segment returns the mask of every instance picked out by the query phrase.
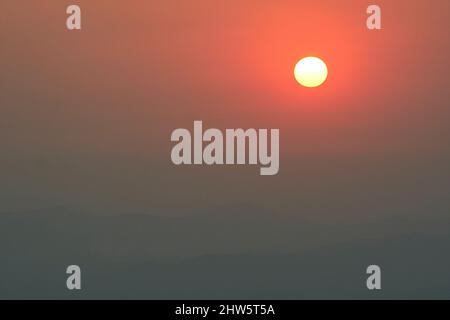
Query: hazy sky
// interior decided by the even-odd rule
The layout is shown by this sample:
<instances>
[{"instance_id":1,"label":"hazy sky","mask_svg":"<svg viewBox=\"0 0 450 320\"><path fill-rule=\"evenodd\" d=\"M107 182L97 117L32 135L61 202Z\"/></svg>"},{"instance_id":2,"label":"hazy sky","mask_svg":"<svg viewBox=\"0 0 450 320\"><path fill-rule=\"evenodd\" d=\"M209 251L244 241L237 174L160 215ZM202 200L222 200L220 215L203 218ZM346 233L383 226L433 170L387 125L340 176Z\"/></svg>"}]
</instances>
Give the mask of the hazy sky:
<instances>
[{"instance_id":1,"label":"hazy sky","mask_svg":"<svg viewBox=\"0 0 450 320\"><path fill-rule=\"evenodd\" d=\"M1 26L0 119L0 203L3 211L60 205L100 208L117 212L136 211L164 215L183 215L210 208L244 203L264 208L274 215L298 215L313 219L369 219L376 207L379 215L393 214L433 203L444 203L449 190L450 121L448 79L450 1L376 1L382 8L382 31L368 31L365 25L367 1L131 1L47 1L2 1L0 5ZM204 127L227 128L280 128L280 173L272 177L260 177L258 166L175 167L170 160L170 133L176 128L192 128L193 120L203 120ZM298 59L308 55L318 55L328 64L329 77L324 86L313 90L300 87L293 78L293 68ZM82 10L82 31L69 32L65 29L66 5L79 2Z\"/></svg>"},{"instance_id":2,"label":"hazy sky","mask_svg":"<svg viewBox=\"0 0 450 320\"><path fill-rule=\"evenodd\" d=\"M449 298L450 120L449 60L450 1L446 0L307 0L132 0L42 0L38 1L0 0L0 297L77 298L219 298L362 298ZM261 176L257 166L175 166L171 160L171 132L179 127L192 130L193 120L202 120L204 128L280 128L280 170L276 176ZM293 69L299 59L312 55L320 57L328 64L329 76L324 85L315 89L302 88L294 79ZM367 265L377 263L383 268L383 291L374 295L365 288ZM83 268L83 292L66 290L66 266L75 263ZM366 6L376 3L382 7L382 31L369 31L366 27ZM82 31L66 30L66 6L76 3L82 7Z\"/></svg>"}]
</instances>

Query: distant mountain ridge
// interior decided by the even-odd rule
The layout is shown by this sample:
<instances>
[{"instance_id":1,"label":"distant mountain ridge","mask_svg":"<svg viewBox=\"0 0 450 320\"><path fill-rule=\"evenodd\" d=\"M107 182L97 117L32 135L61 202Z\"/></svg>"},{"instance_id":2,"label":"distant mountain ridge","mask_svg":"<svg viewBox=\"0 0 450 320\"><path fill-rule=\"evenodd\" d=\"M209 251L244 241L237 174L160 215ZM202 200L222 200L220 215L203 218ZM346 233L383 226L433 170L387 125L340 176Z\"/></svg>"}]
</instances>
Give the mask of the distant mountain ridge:
<instances>
[{"instance_id":1,"label":"distant mountain ridge","mask_svg":"<svg viewBox=\"0 0 450 320\"><path fill-rule=\"evenodd\" d=\"M56 208L21 213L0 213L0 267L3 277L0 281L0 298L157 298L288 298L450 298L450 235L428 235L416 232L345 239L340 236L342 231L331 233L331 228L306 223L297 225L291 220L256 219L254 215L235 216L231 219L205 216L178 218L167 218L142 214L105 215L86 213L76 210ZM65 287L65 267L70 264L79 264L83 271L83 290L78 293L69 292ZM379 293L368 292L365 286L365 268L370 264L379 264L383 271L383 290ZM325 233L330 241L323 241L327 237L320 237L319 232ZM293 242L308 239L303 245ZM317 234L320 241L311 241Z\"/></svg>"}]
</instances>

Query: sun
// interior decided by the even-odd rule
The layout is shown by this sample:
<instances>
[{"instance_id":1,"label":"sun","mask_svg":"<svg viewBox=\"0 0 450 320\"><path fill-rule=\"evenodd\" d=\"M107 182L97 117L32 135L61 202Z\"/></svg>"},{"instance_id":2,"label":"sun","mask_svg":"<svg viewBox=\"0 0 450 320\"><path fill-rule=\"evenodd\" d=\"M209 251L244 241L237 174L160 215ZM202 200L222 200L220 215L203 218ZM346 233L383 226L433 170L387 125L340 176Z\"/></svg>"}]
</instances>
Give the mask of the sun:
<instances>
[{"instance_id":1,"label":"sun","mask_svg":"<svg viewBox=\"0 0 450 320\"><path fill-rule=\"evenodd\" d=\"M303 86L310 88L317 87L324 83L327 78L328 74L328 70L326 65L320 58L314 57L305 57L300 60L295 66L294 70L295 80Z\"/></svg>"}]
</instances>

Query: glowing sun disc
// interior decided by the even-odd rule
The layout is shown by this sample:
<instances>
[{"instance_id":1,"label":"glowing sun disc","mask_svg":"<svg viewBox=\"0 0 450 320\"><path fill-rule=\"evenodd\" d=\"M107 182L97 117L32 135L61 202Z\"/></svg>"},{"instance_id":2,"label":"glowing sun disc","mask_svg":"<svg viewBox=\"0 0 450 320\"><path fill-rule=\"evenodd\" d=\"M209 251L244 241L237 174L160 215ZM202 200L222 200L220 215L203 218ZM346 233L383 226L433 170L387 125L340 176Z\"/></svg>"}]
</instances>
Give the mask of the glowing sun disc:
<instances>
[{"instance_id":1,"label":"glowing sun disc","mask_svg":"<svg viewBox=\"0 0 450 320\"><path fill-rule=\"evenodd\" d=\"M296 65L294 69L294 74L296 81L303 86L311 88L319 86L324 83L327 78L328 74L328 70L326 64L320 59L316 57L305 57L299 61Z\"/></svg>"}]
</instances>

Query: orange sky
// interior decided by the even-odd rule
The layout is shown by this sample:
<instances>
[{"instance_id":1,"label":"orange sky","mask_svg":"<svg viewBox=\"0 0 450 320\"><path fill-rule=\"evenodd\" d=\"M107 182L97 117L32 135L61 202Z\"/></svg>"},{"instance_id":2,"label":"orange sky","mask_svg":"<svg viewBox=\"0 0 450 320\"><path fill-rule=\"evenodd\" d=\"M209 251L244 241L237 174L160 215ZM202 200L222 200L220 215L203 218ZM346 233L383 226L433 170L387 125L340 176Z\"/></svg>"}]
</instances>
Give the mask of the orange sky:
<instances>
[{"instance_id":1,"label":"orange sky","mask_svg":"<svg viewBox=\"0 0 450 320\"><path fill-rule=\"evenodd\" d=\"M382 175L398 174L396 181L415 181L413 193L422 190L417 172L428 178L427 170L444 170L449 154L449 94L447 77L449 49L448 37L450 1L376 1L382 8L382 31L368 31L365 26L367 1L198 1L76 1L48 1L21 3L5 0L0 4L2 51L0 140L6 155L0 164L5 170L2 177L12 185L11 194L3 199L6 206L16 207L22 198L13 191L22 190L38 204L58 199L102 206L117 200L116 206L141 210L194 208L205 200L207 205L222 201L259 203L275 208L281 203L289 210L296 207L299 196L310 207L323 210L315 200L333 193L330 203L345 204L355 198L355 191L367 188L384 196L385 182L375 180ZM203 120L204 125L223 129L237 127L280 128L281 142L280 174L270 180L261 181L254 168L173 168L170 162L170 132L175 128L192 126L193 120ZM293 68L299 58L315 54L327 62L329 78L322 87L313 90L300 87L293 78ZM77 2L82 8L82 32L65 31L65 6ZM273 199L261 196L272 189L283 190ZM376 203L379 199L360 195L361 204ZM176 204L170 201L169 194L180 199Z\"/></svg>"}]
</instances>

